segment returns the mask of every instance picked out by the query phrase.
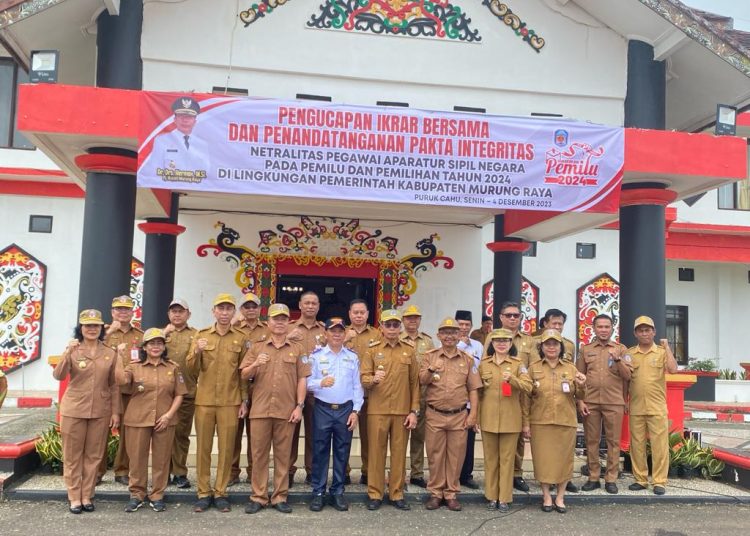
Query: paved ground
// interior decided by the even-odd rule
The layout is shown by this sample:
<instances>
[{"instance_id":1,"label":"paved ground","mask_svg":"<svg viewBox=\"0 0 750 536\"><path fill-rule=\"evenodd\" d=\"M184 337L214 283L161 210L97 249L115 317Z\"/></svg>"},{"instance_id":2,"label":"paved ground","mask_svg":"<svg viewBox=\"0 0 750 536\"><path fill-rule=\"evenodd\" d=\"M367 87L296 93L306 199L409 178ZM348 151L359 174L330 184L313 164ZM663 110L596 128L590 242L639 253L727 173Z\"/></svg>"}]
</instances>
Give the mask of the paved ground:
<instances>
[{"instance_id":1,"label":"paved ground","mask_svg":"<svg viewBox=\"0 0 750 536\"><path fill-rule=\"evenodd\" d=\"M513 536L546 534L551 535L586 535L615 533L619 536L690 536L697 535L746 536L750 525L750 505L593 505L570 507L567 514L542 513L536 505L518 505L507 515L492 514L479 505L467 505L462 513L449 512L443 509L431 513L419 508L409 512L399 512L386 505L379 512L371 512L356 504L349 512L340 513L328 508L315 515L302 506L296 506L292 514L286 515L270 510L249 516L239 506L226 515L213 511L195 515L186 504L171 505L166 512L158 514L144 508L130 515L123 512L123 503L100 502L96 513L71 515L60 502L0 502L0 531L3 535L22 534L70 535L109 534L141 534L158 535L239 534L251 530L256 534L315 535L345 534L349 536L376 534L401 535L489 535L512 532Z\"/></svg>"}]
</instances>

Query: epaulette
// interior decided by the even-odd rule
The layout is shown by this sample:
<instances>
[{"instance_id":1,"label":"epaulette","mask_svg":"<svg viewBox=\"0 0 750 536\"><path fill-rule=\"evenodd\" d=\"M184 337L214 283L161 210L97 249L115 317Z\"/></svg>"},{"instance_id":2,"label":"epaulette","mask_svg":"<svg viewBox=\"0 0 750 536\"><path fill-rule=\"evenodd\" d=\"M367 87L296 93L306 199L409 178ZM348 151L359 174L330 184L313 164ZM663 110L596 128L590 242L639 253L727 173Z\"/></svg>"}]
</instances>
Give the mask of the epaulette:
<instances>
[{"instance_id":1,"label":"epaulette","mask_svg":"<svg viewBox=\"0 0 750 536\"><path fill-rule=\"evenodd\" d=\"M368 347L371 348L379 345L382 342L379 340L372 340L372 338L369 342Z\"/></svg>"},{"instance_id":2,"label":"epaulette","mask_svg":"<svg viewBox=\"0 0 750 536\"><path fill-rule=\"evenodd\" d=\"M421 335L429 339L433 339L432 338L429 334L422 332L420 332Z\"/></svg>"},{"instance_id":3,"label":"epaulette","mask_svg":"<svg viewBox=\"0 0 750 536\"><path fill-rule=\"evenodd\" d=\"M401 339L400 342L402 342L408 345L408 346L415 347L415 343L412 340L408 339Z\"/></svg>"}]
</instances>

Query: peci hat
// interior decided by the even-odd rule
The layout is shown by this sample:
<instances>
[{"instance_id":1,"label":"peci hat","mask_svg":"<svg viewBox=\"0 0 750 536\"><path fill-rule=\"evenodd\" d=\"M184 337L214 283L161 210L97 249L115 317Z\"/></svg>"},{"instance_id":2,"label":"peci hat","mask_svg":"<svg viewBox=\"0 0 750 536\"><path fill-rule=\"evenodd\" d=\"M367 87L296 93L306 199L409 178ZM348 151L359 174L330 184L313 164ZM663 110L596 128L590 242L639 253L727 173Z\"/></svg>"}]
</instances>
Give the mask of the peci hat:
<instances>
[{"instance_id":1,"label":"peci hat","mask_svg":"<svg viewBox=\"0 0 750 536\"><path fill-rule=\"evenodd\" d=\"M414 305L410 305L403 311L402 316L402 317L411 316L422 316L422 314L418 306Z\"/></svg>"},{"instance_id":2,"label":"peci hat","mask_svg":"<svg viewBox=\"0 0 750 536\"><path fill-rule=\"evenodd\" d=\"M340 327L346 329L344 321L341 317L332 317L327 320L325 324L325 329L327 330L331 329L335 327Z\"/></svg>"},{"instance_id":3,"label":"peci hat","mask_svg":"<svg viewBox=\"0 0 750 536\"><path fill-rule=\"evenodd\" d=\"M249 303L254 303L259 306L260 306L261 301L259 297L255 294L251 292L247 292L249 293L244 294L242 301L242 305Z\"/></svg>"},{"instance_id":4,"label":"peci hat","mask_svg":"<svg viewBox=\"0 0 750 536\"><path fill-rule=\"evenodd\" d=\"M168 309L170 309L174 306L178 306L183 308L189 311L189 307L186 301L180 298L173 298L173 299L170 303Z\"/></svg>"},{"instance_id":5,"label":"peci hat","mask_svg":"<svg viewBox=\"0 0 750 536\"><path fill-rule=\"evenodd\" d=\"M143 346L148 342L152 340L161 338L166 341L166 336L163 330L159 328L148 328L144 333L142 339L141 346Z\"/></svg>"},{"instance_id":6,"label":"peci hat","mask_svg":"<svg viewBox=\"0 0 750 536\"><path fill-rule=\"evenodd\" d=\"M282 303L275 303L269 306L268 313L268 317L271 318L282 315L290 316L290 311L287 305Z\"/></svg>"},{"instance_id":7,"label":"peci hat","mask_svg":"<svg viewBox=\"0 0 750 536\"><path fill-rule=\"evenodd\" d=\"M637 317L634 322L634 329L640 326L641 325L646 325L655 328L655 325L653 319L648 316L643 315L638 317Z\"/></svg>"},{"instance_id":8,"label":"peci hat","mask_svg":"<svg viewBox=\"0 0 750 536\"><path fill-rule=\"evenodd\" d=\"M438 329L439 332L442 329L459 329L459 325L455 319L450 317L447 317L439 324Z\"/></svg>"},{"instance_id":9,"label":"peci hat","mask_svg":"<svg viewBox=\"0 0 750 536\"><path fill-rule=\"evenodd\" d=\"M513 332L507 329L503 328L499 328L491 331L488 337L492 340L497 339L506 339L513 340L514 336Z\"/></svg>"},{"instance_id":10,"label":"peci hat","mask_svg":"<svg viewBox=\"0 0 750 536\"><path fill-rule=\"evenodd\" d=\"M213 307L224 303L228 303L236 307L236 302L234 297L230 294L226 293L222 293L217 295L213 303Z\"/></svg>"},{"instance_id":11,"label":"peci hat","mask_svg":"<svg viewBox=\"0 0 750 536\"><path fill-rule=\"evenodd\" d=\"M543 343L550 339L554 339L555 340L562 344L563 342L561 334L557 330L553 329L547 329L542 333L541 338L541 342Z\"/></svg>"},{"instance_id":12,"label":"peci hat","mask_svg":"<svg viewBox=\"0 0 750 536\"><path fill-rule=\"evenodd\" d=\"M100 311L95 309L88 309L80 312L79 317L79 325L103 325L102 315Z\"/></svg>"},{"instance_id":13,"label":"peci hat","mask_svg":"<svg viewBox=\"0 0 750 536\"><path fill-rule=\"evenodd\" d=\"M395 320L401 322L402 320L402 315L397 310L393 309L389 309L381 312L380 318L380 322L383 323L391 320Z\"/></svg>"},{"instance_id":14,"label":"peci hat","mask_svg":"<svg viewBox=\"0 0 750 536\"><path fill-rule=\"evenodd\" d=\"M490 316L486 315L482 315L482 318L481 322L483 323L488 321L492 321L492 318Z\"/></svg>"},{"instance_id":15,"label":"peci hat","mask_svg":"<svg viewBox=\"0 0 750 536\"><path fill-rule=\"evenodd\" d=\"M176 115L186 115L197 116L200 112L200 106L197 101L191 97L181 97L175 100L171 106L172 112Z\"/></svg>"},{"instance_id":16,"label":"peci hat","mask_svg":"<svg viewBox=\"0 0 750 536\"><path fill-rule=\"evenodd\" d=\"M113 298L111 306L113 308L128 308L132 309L135 305L134 300L130 296L126 295L123 295Z\"/></svg>"},{"instance_id":17,"label":"peci hat","mask_svg":"<svg viewBox=\"0 0 750 536\"><path fill-rule=\"evenodd\" d=\"M455 319L458 320L462 320L472 322L472 315L471 311L465 310L457 310L455 314Z\"/></svg>"}]
</instances>

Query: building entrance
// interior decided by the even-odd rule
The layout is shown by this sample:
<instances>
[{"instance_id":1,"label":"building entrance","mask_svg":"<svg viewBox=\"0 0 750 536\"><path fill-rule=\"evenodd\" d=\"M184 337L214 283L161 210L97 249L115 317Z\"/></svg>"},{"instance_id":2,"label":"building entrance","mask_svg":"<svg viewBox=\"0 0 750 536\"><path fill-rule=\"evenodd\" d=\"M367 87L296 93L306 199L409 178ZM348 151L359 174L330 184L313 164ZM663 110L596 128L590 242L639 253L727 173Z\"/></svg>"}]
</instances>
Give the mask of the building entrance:
<instances>
[{"instance_id":1,"label":"building entrance","mask_svg":"<svg viewBox=\"0 0 750 536\"><path fill-rule=\"evenodd\" d=\"M348 324L348 313L349 303L354 299L362 299L366 301L370 315L368 322L373 324L376 307L376 279L364 277L349 277L313 276L287 274L278 276L277 283L277 302L285 303L290 309L291 314L294 319L298 318L300 314L298 306L301 294L306 291L313 291L319 296L320 304L319 320L324 321L332 316L342 316Z\"/></svg>"}]
</instances>

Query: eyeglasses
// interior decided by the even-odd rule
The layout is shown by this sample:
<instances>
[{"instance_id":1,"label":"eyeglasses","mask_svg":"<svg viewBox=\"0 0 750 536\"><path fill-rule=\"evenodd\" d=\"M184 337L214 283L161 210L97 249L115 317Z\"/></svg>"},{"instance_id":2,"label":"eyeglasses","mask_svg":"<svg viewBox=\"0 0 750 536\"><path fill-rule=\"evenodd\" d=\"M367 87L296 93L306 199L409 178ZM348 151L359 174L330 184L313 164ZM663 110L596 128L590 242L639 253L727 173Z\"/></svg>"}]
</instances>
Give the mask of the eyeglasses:
<instances>
[{"instance_id":1,"label":"eyeglasses","mask_svg":"<svg viewBox=\"0 0 750 536\"><path fill-rule=\"evenodd\" d=\"M396 328L400 327L401 323L397 321L388 321L383 323L383 326L387 328Z\"/></svg>"},{"instance_id":2,"label":"eyeglasses","mask_svg":"<svg viewBox=\"0 0 750 536\"><path fill-rule=\"evenodd\" d=\"M521 317L521 313L503 313L500 315L509 318L519 318Z\"/></svg>"}]
</instances>

